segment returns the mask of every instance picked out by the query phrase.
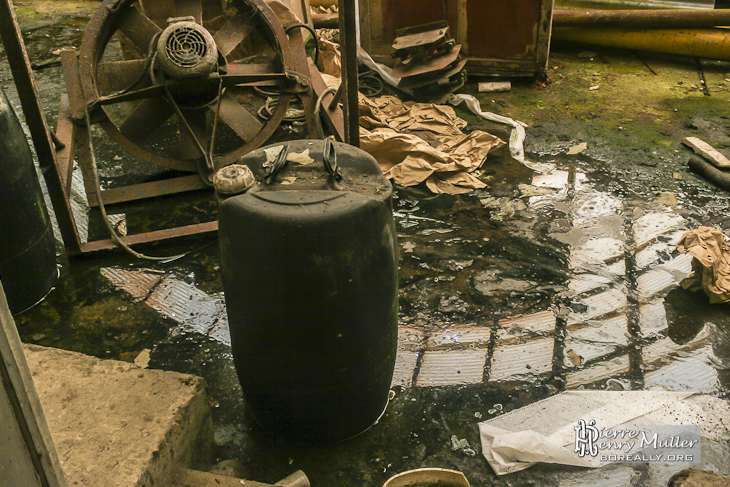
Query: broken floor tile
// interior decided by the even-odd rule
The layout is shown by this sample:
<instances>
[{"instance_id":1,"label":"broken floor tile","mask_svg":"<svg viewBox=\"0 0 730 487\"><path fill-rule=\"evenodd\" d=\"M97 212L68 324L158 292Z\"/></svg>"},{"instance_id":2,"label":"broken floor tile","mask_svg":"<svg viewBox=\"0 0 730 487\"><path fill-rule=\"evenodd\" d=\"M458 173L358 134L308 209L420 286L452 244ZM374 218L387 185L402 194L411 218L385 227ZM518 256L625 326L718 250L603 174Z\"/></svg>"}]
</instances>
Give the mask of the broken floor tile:
<instances>
[{"instance_id":1,"label":"broken floor tile","mask_svg":"<svg viewBox=\"0 0 730 487\"><path fill-rule=\"evenodd\" d=\"M116 288L125 291L130 294L134 301L140 301L146 299L153 289L164 277L164 272L146 269L134 271L111 267L100 270L102 276L106 278Z\"/></svg>"},{"instance_id":2,"label":"broken floor tile","mask_svg":"<svg viewBox=\"0 0 730 487\"><path fill-rule=\"evenodd\" d=\"M585 322L599 318L603 316L618 312L623 312L627 303L627 299L623 291L614 288L592 296L583 297L578 300L578 303L586 307L584 312L572 312L568 321L569 326L570 324Z\"/></svg>"},{"instance_id":3,"label":"broken floor tile","mask_svg":"<svg viewBox=\"0 0 730 487\"><path fill-rule=\"evenodd\" d=\"M398 326L398 350L404 350L417 351L423 349L424 336L424 332L422 329L403 326Z\"/></svg>"},{"instance_id":4,"label":"broken floor tile","mask_svg":"<svg viewBox=\"0 0 730 487\"><path fill-rule=\"evenodd\" d=\"M637 283L639 299L643 301L647 301L656 297L660 297L668 290L676 286L678 282L673 275L662 269L655 269L638 276Z\"/></svg>"},{"instance_id":5,"label":"broken floor tile","mask_svg":"<svg viewBox=\"0 0 730 487\"><path fill-rule=\"evenodd\" d=\"M497 333L498 340L497 344L502 344L512 342L522 338L528 337L534 334L551 334L554 332L556 321L553 311L549 310L532 314L499 320L498 325L501 327Z\"/></svg>"},{"instance_id":6,"label":"broken floor tile","mask_svg":"<svg viewBox=\"0 0 730 487\"><path fill-rule=\"evenodd\" d=\"M478 383L482 383L487 356L487 349L472 349L468 350L440 351L425 351L416 382L416 386L443 386Z\"/></svg>"},{"instance_id":7,"label":"broken floor tile","mask_svg":"<svg viewBox=\"0 0 730 487\"><path fill-rule=\"evenodd\" d=\"M605 237L601 238L593 238L581 243L571 250L570 255L570 268L577 269L598 265L611 260L617 259L622 257L624 253L624 245L622 241L614 238Z\"/></svg>"},{"instance_id":8,"label":"broken floor tile","mask_svg":"<svg viewBox=\"0 0 730 487\"><path fill-rule=\"evenodd\" d=\"M711 334L711 326L705 325L701 331L690 341L684 344L677 344L669 338L662 338L643 348L642 353L642 359L645 367L653 369L664 365L674 360L679 355L690 353L706 344Z\"/></svg>"},{"instance_id":9,"label":"broken floor tile","mask_svg":"<svg viewBox=\"0 0 730 487\"><path fill-rule=\"evenodd\" d=\"M185 329L203 334L207 334L218 321L222 320L227 321L225 317L225 308L222 299L208 295L194 286L172 276L166 276L144 303L176 321Z\"/></svg>"},{"instance_id":10,"label":"broken floor tile","mask_svg":"<svg viewBox=\"0 0 730 487\"><path fill-rule=\"evenodd\" d=\"M609 379L629 372L629 359L627 354L613 359L597 363L578 371L567 374L566 381L566 389L573 389L583 385L589 385L600 381L604 382Z\"/></svg>"},{"instance_id":11,"label":"broken floor tile","mask_svg":"<svg viewBox=\"0 0 730 487\"><path fill-rule=\"evenodd\" d=\"M489 381L518 380L520 376L530 374L537 375L552 371L554 340L550 338L540 338L521 344L495 346L489 372Z\"/></svg>"},{"instance_id":12,"label":"broken floor tile","mask_svg":"<svg viewBox=\"0 0 730 487\"><path fill-rule=\"evenodd\" d=\"M568 336L582 340L624 346L628 344L628 321L626 315L623 313L619 315L600 320L592 320L580 325L573 325L568 327Z\"/></svg>"},{"instance_id":13,"label":"broken floor tile","mask_svg":"<svg viewBox=\"0 0 730 487\"><path fill-rule=\"evenodd\" d=\"M649 303L641 304L639 308L640 318L640 328L642 337L646 338L660 333L666 330L668 325L663 298Z\"/></svg>"},{"instance_id":14,"label":"broken floor tile","mask_svg":"<svg viewBox=\"0 0 730 487\"><path fill-rule=\"evenodd\" d=\"M665 389L675 391L693 391L711 394L721 391L717 368L713 366L708 357L713 357L712 346L707 346L685 357L679 357L666 365L645 374L644 381L645 388L660 386Z\"/></svg>"},{"instance_id":15,"label":"broken floor tile","mask_svg":"<svg viewBox=\"0 0 730 487\"><path fill-rule=\"evenodd\" d=\"M398 350L396 356L396 360L394 372L391 384L391 387L408 387L412 386L414 373L420 352L416 352L408 350Z\"/></svg>"},{"instance_id":16,"label":"broken floor tile","mask_svg":"<svg viewBox=\"0 0 730 487\"><path fill-rule=\"evenodd\" d=\"M481 348L488 347L491 336L491 328L469 325L458 325L436 331L428 338L426 348L430 350L435 350L461 348L467 347L474 348Z\"/></svg>"},{"instance_id":17,"label":"broken floor tile","mask_svg":"<svg viewBox=\"0 0 730 487\"><path fill-rule=\"evenodd\" d=\"M611 275L620 276L624 276L626 273L626 268L625 261L626 260L622 259L616 262L609 265L605 268L607 274Z\"/></svg>"},{"instance_id":18,"label":"broken floor tile","mask_svg":"<svg viewBox=\"0 0 730 487\"><path fill-rule=\"evenodd\" d=\"M584 229L591 228L604 232L602 235L618 237L620 233L620 213L623 208L623 202L619 199L612 196L606 193L595 191L586 191L577 195L574 201L573 218L573 224L574 228ZM606 219L612 221L615 225L607 225L602 228L596 228L597 219Z\"/></svg>"},{"instance_id":19,"label":"broken floor tile","mask_svg":"<svg viewBox=\"0 0 730 487\"><path fill-rule=\"evenodd\" d=\"M568 288L576 294L581 294L603 287L612 282L610 278L593 274L579 274L571 279L568 283Z\"/></svg>"},{"instance_id":20,"label":"broken floor tile","mask_svg":"<svg viewBox=\"0 0 730 487\"><path fill-rule=\"evenodd\" d=\"M635 245L639 248L664 234L671 233L676 230L685 226L684 218L677 214L672 212L650 212L641 216L634 222L633 227Z\"/></svg>"},{"instance_id":21,"label":"broken floor tile","mask_svg":"<svg viewBox=\"0 0 730 487\"><path fill-rule=\"evenodd\" d=\"M619 350L619 345L609 343L591 342L573 338L566 338L565 343L563 364L567 368L583 367L585 364L610 355Z\"/></svg>"}]
</instances>

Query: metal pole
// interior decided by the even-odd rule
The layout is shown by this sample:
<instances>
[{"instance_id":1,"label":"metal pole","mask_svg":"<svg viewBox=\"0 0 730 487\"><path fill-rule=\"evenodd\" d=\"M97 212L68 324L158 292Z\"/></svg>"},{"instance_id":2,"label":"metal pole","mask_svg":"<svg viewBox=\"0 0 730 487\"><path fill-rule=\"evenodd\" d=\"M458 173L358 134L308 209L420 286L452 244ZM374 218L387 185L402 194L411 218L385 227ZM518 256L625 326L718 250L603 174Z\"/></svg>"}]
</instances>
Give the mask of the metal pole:
<instances>
[{"instance_id":1,"label":"metal pole","mask_svg":"<svg viewBox=\"0 0 730 487\"><path fill-rule=\"evenodd\" d=\"M30 131L39 164L45 179L65 246L71 251L78 251L80 245L69 201L64 196L62 184L55 161L55 149L32 72L30 63L11 0L0 0L0 34L18 93L25 118Z\"/></svg>"},{"instance_id":2,"label":"metal pole","mask_svg":"<svg viewBox=\"0 0 730 487\"><path fill-rule=\"evenodd\" d=\"M553 11L553 27L560 27L603 26L626 27L653 27L676 28L692 28L722 26L730 25L730 10L713 10L709 9L687 10L674 9L650 10L559 10Z\"/></svg>"},{"instance_id":3,"label":"metal pole","mask_svg":"<svg viewBox=\"0 0 730 487\"><path fill-rule=\"evenodd\" d=\"M359 148L359 127L358 82L357 76L358 72L357 47L357 13L356 0L339 0L339 15L340 37L342 52L342 81L344 88L344 97L343 104L345 131L345 142Z\"/></svg>"}]
</instances>

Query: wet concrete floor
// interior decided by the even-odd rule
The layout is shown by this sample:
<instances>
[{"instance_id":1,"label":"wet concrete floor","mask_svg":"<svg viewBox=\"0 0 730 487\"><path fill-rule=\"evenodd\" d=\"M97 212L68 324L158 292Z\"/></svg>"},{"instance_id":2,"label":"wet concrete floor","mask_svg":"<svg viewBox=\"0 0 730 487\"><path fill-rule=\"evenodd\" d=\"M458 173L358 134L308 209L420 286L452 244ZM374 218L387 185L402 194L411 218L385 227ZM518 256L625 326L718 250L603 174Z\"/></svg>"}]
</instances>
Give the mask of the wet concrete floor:
<instances>
[{"instance_id":1,"label":"wet concrete floor","mask_svg":"<svg viewBox=\"0 0 730 487\"><path fill-rule=\"evenodd\" d=\"M709 304L707 297L682 290L678 283L690 273L691 259L676 251L676 241L687 230L704 224L730 231L729 195L690 173L685 165L690 152L680 144L683 136L699 136L724 151L730 146L730 64L581 47L553 46L549 70L552 84L516 83L510 93L477 95L484 108L527 122L527 158L557 166L551 175L540 175L512 160L505 149L490 156L479 176L489 187L463 196L432 195L418 188L396 188L394 205L400 255L399 349L390 405L376 426L353 440L331 446L297 445L272 436L252 425L233 369L215 239L196 238L175 244L148 246L149 253L166 254L195 247L198 251L169 263L150 264L116 252L69 260L62 257L61 279L46 301L16 318L23 340L104 357L147 362L150 367L195 374L206 378L212 400L217 460L234 459L243 463L247 479L272 482L302 468L316 486L377 486L401 471L428 466L462 470L473 485L659 486L688 464L622 464L594 470L542 465L503 477L496 477L481 454L477 423L570 389L698 391L727 399L730 383L730 306ZM77 46L87 18L83 5L62 15L19 9L31 61L53 59L53 49ZM63 86L61 67L53 66L36 72L43 103L53 123ZM126 154L112 146L100 149L102 183L112 185L127 180ZM727 438L703 443L701 467L730 475L730 446ZM142 226L170 219L167 203L154 203L127 224ZM457 111L470 125L507 137L505 129ZM2 58L0 80L20 112L10 73ZM203 194L192 211L207 214L214 204ZM465 91L475 94L476 84L468 84ZM570 150L585 141L585 151Z\"/></svg>"}]
</instances>

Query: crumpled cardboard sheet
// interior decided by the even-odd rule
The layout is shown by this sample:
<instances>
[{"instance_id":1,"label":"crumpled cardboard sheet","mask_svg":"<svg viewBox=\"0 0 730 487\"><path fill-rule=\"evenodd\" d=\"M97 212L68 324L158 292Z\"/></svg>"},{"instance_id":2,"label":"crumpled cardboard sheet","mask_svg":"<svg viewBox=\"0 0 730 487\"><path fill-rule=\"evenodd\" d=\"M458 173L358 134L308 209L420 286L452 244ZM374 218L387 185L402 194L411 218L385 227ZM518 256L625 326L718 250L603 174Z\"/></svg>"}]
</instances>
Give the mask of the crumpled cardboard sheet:
<instances>
[{"instance_id":1,"label":"crumpled cardboard sheet","mask_svg":"<svg viewBox=\"0 0 730 487\"><path fill-rule=\"evenodd\" d=\"M416 135L400 133L390 128L377 128L372 131L360 127L360 147L374 157L379 163L384 174L402 186L413 186L425 181L429 190L435 193L459 194L486 187L484 183L469 173L481 167L489 151L504 144L499 138L482 131L475 131L469 134L449 135L441 136L439 145L433 147Z\"/></svg>"},{"instance_id":2,"label":"crumpled cardboard sheet","mask_svg":"<svg viewBox=\"0 0 730 487\"><path fill-rule=\"evenodd\" d=\"M655 425L700 425L703 437L719 441L725 441L729 435L730 407L726 401L710 396L688 392L644 391L568 391L497 417L479 424L482 452L492 468L499 476L527 469L536 463L550 463L595 468L611 463L590 456L580 457L575 452L575 430L579 419L596 421L596 425L607 429L618 428L625 429Z\"/></svg>"},{"instance_id":3,"label":"crumpled cardboard sheet","mask_svg":"<svg viewBox=\"0 0 730 487\"><path fill-rule=\"evenodd\" d=\"M430 131L440 135L462 135L462 129L468 125L466 121L457 116L455 111L452 107L445 105L438 105L430 103L421 103L410 101L404 102L393 96L384 96L373 98L368 98L361 95L359 99L360 113L360 126L369 129L380 127L388 127L398 132Z\"/></svg>"},{"instance_id":4,"label":"crumpled cardboard sheet","mask_svg":"<svg viewBox=\"0 0 730 487\"><path fill-rule=\"evenodd\" d=\"M448 106L410 102L403 102L396 97L386 96L371 99L360 95L360 146L378 161L385 175L403 186L413 186L425 182L430 191L437 193L459 194L486 187L484 183L470 173L481 167L490 151L503 145L503 141L497 137L482 131L476 130L468 134L461 132L467 122L457 116L453 108Z\"/></svg>"},{"instance_id":5,"label":"crumpled cardboard sheet","mask_svg":"<svg viewBox=\"0 0 730 487\"><path fill-rule=\"evenodd\" d=\"M720 230L702 226L684 234L678 243L677 250L683 253L688 253L694 257L692 263L693 275L682 281L681 285L685 289L696 291L703 290L708 296L711 304L730 302L730 250L725 237Z\"/></svg>"}]
</instances>

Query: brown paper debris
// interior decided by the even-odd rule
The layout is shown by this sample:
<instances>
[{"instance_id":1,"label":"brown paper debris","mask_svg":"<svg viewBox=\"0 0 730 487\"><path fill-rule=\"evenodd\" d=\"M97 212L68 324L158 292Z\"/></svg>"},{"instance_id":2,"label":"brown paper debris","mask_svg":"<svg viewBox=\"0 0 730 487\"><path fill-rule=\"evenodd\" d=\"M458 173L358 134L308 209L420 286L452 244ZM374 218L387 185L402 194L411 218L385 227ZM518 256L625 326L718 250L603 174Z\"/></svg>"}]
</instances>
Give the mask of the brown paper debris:
<instances>
[{"instance_id":1,"label":"brown paper debris","mask_svg":"<svg viewBox=\"0 0 730 487\"><path fill-rule=\"evenodd\" d=\"M468 123L457 116L453 107L446 105L439 105L427 103L404 102L393 96L383 96L371 99L361 95L359 100L360 108L360 125L368 129L380 127L388 127L400 132L428 131L443 135L462 135L462 130Z\"/></svg>"},{"instance_id":2,"label":"brown paper debris","mask_svg":"<svg viewBox=\"0 0 730 487\"><path fill-rule=\"evenodd\" d=\"M402 101L395 97L387 96L372 99L360 96L361 148L368 152L378 161L384 174L402 186L411 186L426 182L426 186L434 193L459 194L486 187L485 183L470 174L481 167L490 151L503 145L504 141L479 129L465 135L462 131L467 122L458 117L452 107L446 106Z\"/></svg>"},{"instance_id":3,"label":"brown paper debris","mask_svg":"<svg viewBox=\"0 0 730 487\"><path fill-rule=\"evenodd\" d=\"M489 151L504 144L499 138L482 131L474 131L469 134L441 137L441 142L437 147L433 147L416 135L400 133L390 128L377 128L371 132L361 127L360 132L360 140L361 148L372 155L377 160L386 176L402 186L413 186L426 181L427 188L436 193L459 194L486 187L484 183L468 173L481 167Z\"/></svg>"},{"instance_id":4,"label":"brown paper debris","mask_svg":"<svg viewBox=\"0 0 730 487\"><path fill-rule=\"evenodd\" d=\"M341 78L341 55L338 43L333 40L333 34L335 31L331 29L318 29L318 42L319 50L318 67L322 73L339 78Z\"/></svg>"},{"instance_id":5,"label":"brown paper debris","mask_svg":"<svg viewBox=\"0 0 730 487\"><path fill-rule=\"evenodd\" d=\"M730 301L730 250L722 231L708 227L702 226L697 229L685 233L678 243L677 250L683 253L690 253L694 258L692 262L693 275L681 282L682 288L690 290L702 290L710 297L710 303L724 303Z\"/></svg>"}]
</instances>

